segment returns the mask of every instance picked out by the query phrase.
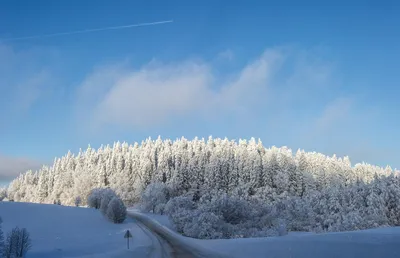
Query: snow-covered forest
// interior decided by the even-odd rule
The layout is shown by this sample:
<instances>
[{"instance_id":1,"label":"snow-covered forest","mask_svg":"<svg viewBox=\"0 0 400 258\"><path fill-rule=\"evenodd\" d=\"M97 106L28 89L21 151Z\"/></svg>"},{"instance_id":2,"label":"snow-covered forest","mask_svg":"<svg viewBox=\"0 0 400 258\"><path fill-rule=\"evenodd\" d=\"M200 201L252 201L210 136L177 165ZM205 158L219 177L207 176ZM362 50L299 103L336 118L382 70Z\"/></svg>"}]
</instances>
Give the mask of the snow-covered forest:
<instances>
[{"instance_id":1,"label":"snow-covered forest","mask_svg":"<svg viewBox=\"0 0 400 258\"><path fill-rule=\"evenodd\" d=\"M352 165L348 157L339 158L335 156L330 157L319 153L299 150L294 153L288 147L265 148L260 140L255 139L234 141L226 139L214 139L210 137L206 140L196 138L190 141L184 138L174 140L148 139L139 144L116 143L112 146L101 147L97 150L90 147L85 151L81 151L76 155L69 152L66 156L56 159L51 167L44 167L37 172L28 171L11 182L8 189L8 199L16 201L47 203L59 202L64 205L74 205L76 198L80 197L84 206L91 189L110 186L122 199L127 206L138 202L147 186L152 183L162 183L169 189L164 204L173 197L189 195L194 202L200 201L205 202L210 194L219 196L214 202L233 196L260 201L266 204L278 204L285 201L285 205L275 207L274 211L281 210L287 218L290 214L297 216L297 225L293 221L288 224L291 230L339 230L365 228L381 225L397 225L400 220L400 213L395 214L400 208L399 202L392 199L400 197L398 173L389 167L383 168L363 163ZM363 227L352 220L365 219L362 214L367 214L371 218ZM318 229L309 220L300 222L312 214L314 219L320 220ZM375 208L385 210L385 220ZM372 207L372 203L378 204L365 213L364 208ZM341 222L350 224L339 228ZM210 197L208 205L214 203ZM340 212L347 211L345 216ZM355 212L357 206L360 213Z\"/></svg>"},{"instance_id":2,"label":"snow-covered forest","mask_svg":"<svg viewBox=\"0 0 400 258\"><path fill-rule=\"evenodd\" d=\"M366 164L351 165L349 158L330 157L314 152L308 153L300 150L294 153L289 148L266 148L256 139L233 141L226 139L214 139L210 137L208 140L194 138L192 141L182 138L175 141L158 139L154 140L148 139L139 144L116 143L112 146L101 147L97 150L90 147L85 151L81 151L76 155L69 153L63 157L56 159L51 167L44 166L41 170L35 172L29 171L21 175L9 184L8 197L15 201L21 201L43 203L52 203L59 200L65 205L73 205L78 195L85 202L90 191L94 188L109 187L115 190L127 204L136 202L145 187L152 182L164 182L175 190L176 196L189 191L195 192L200 197L203 193L212 190L219 190L229 193L240 190L267 200L274 200L291 196L301 196L330 187L343 187L351 185L358 181L369 183L377 176L388 176L394 172L390 167L382 168Z\"/></svg>"}]
</instances>

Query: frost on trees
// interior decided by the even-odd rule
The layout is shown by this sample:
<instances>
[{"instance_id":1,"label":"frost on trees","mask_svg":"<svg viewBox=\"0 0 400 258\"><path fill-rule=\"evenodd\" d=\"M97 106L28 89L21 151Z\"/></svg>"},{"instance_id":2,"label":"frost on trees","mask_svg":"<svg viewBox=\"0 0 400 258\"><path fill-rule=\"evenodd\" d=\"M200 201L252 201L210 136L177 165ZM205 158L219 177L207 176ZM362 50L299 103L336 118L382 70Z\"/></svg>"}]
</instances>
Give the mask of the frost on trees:
<instances>
[{"instance_id":1,"label":"frost on trees","mask_svg":"<svg viewBox=\"0 0 400 258\"><path fill-rule=\"evenodd\" d=\"M106 215L109 220L115 223L122 223L126 218L127 213L126 208L121 199L117 197L113 197L115 198L112 198L108 205Z\"/></svg>"},{"instance_id":2,"label":"frost on trees","mask_svg":"<svg viewBox=\"0 0 400 258\"><path fill-rule=\"evenodd\" d=\"M7 190L8 198L15 201L47 203L60 202L64 205L75 205L76 197L81 197L82 204L99 209L102 205L102 195L99 188L112 188L127 206L142 201L146 210L162 213L169 199L179 196L187 197L197 204L224 194L248 201L256 201L282 205L283 216L290 218L297 214L301 219L299 223L288 223L288 228L310 228L310 222L305 221L306 216L320 225L309 230L341 230L345 228L365 228L380 224L399 225L400 202L396 197L399 191L398 172L389 167L383 168L363 163L352 165L348 157L329 157L320 153L300 151L294 153L287 147L264 147L260 141L255 139L234 141L226 139L213 138L188 140L183 137L175 140L147 139L140 143L129 144L118 142L111 146L103 146L96 150L91 147L76 154L69 152L63 157L55 159L53 166L45 167L36 172L28 171L11 182ZM296 209L291 212L283 208L285 200L290 202L286 205ZM347 200L357 199L370 205L364 206ZM211 215L201 218L213 220ZM300 208L300 199L303 203L304 208ZM108 207L105 200L102 208ZM345 206L352 207L352 212ZM340 227L341 223L349 226Z\"/></svg>"},{"instance_id":3,"label":"frost on trees","mask_svg":"<svg viewBox=\"0 0 400 258\"><path fill-rule=\"evenodd\" d=\"M0 188L0 201L2 201L7 198L7 189L3 187L4 188Z\"/></svg>"},{"instance_id":4,"label":"frost on trees","mask_svg":"<svg viewBox=\"0 0 400 258\"><path fill-rule=\"evenodd\" d=\"M30 236L28 231L24 228L20 229L18 227L14 227L7 235L7 236L4 249L4 255L6 258L25 257L25 256L28 251L32 246Z\"/></svg>"},{"instance_id":5,"label":"frost on trees","mask_svg":"<svg viewBox=\"0 0 400 258\"><path fill-rule=\"evenodd\" d=\"M78 195L75 199L75 206L78 207L81 205L82 201L81 197L79 196Z\"/></svg>"},{"instance_id":6,"label":"frost on trees","mask_svg":"<svg viewBox=\"0 0 400 258\"><path fill-rule=\"evenodd\" d=\"M80 196L84 206L92 189L108 187L114 189L124 202L131 204L138 201L147 185L158 182L168 185L174 195L193 194L193 199L198 200L205 192L217 190L229 193L242 189L249 196L257 195L261 198L265 198L274 200L288 196L302 196L313 191L319 191L331 187L349 186L357 181L370 182L374 179L374 175L383 176L396 173L390 168L384 169L366 164L357 164L352 167L348 158L328 157L319 153L309 153L302 151L293 155L291 150L285 147L265 148L260 141L254 139L234 141L209 137L207 140L195 138L191 141L184 138L175 140L147 139L140 144L116 143L112 146L104 146L96 150L90 147L85 151L81 151L76 155L69 152L66 156L56 159L52 166L43 168L36 172L28 171L12 181L8 188L9 199L17 201L50 203L60 200L63 205L74 205L76 197Z\"/></svg>"},{"instance_id":7,"label":"frost on trees","mask_svg":"<svg viewBox=\"0 0 400 258\"><path fill-rule=\"evenodd\" d=\"M100 210L105 216L107 213L108 207L111 200L115 197L117 197L114 193L108 192L110 193L103 194L100 203Z\"/></svg>"},{"instance_id":8,"label":"frost on trees","mask_svg":"<svg viewBox=\"0 0 400 258\"><path fill-rule=\"evenodd\" d=\"M148 185L146 189L144 191L141 197L140 206L142 211L147 212L160 213L162 214L164 210L164 207L168 200L169 196L169 190L165 184L163 183L153 183Z\"/></svg>"}]
</instances>

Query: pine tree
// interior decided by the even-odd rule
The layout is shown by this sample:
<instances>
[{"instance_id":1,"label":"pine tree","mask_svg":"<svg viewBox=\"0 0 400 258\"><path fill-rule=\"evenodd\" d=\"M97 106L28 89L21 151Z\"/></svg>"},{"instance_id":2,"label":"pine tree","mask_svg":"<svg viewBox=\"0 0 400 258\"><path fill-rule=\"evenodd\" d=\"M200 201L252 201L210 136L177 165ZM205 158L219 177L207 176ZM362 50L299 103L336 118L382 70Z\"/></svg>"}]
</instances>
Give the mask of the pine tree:
<instances>
[{"instance_id":1,"label":"pine tree","mask_svg":"<svg viewBox=\"0 0 400 258\"><path fill-rule=\"evenodd\" d=\"M43 168L36 172L30 171L21 175L11 182L7 190L8 199L18 201L51 203L59 200L65 205L75 205L75 197L80 196L85 204L91 189L98 187L111 187L119 194L125 203L130 204L137 202L146 186L154 182L163 182L176 191L172 194L179 195L185 193L192 194L194 199L199 200L201 196L209 191L221 190L227 193L236 193L239 189L249 195L262 192L258 197L293 195L302 196L314 191L320 191L332 187L349 187L358 181L368 183L374 182L375 174L379 178L397 173L389 167L382 168L365 164L356 164L353 168L348 158L327 157L319 153L303 151L293 156L290 149L283 147L266 149L261 142L254 139L234 141L209 137L207 141L195 138L192 142L182 138L175 141L158 139L154 141L149 138L139 144L115 143L112 147L108 145L95 150L90 147L85 151L81 151L76 155L69 152L63 157L55 159L52 166Z\"/></svg>"}]
</instances>

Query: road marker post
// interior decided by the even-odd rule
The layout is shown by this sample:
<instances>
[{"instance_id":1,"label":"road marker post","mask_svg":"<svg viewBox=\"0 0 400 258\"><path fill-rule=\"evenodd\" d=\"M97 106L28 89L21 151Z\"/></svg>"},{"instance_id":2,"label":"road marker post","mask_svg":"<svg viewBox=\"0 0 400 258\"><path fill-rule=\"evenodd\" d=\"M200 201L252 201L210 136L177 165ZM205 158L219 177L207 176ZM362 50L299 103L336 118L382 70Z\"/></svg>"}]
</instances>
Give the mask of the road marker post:
<instances>
[{"instance_id":1,"label":"road marker post","mask_svg":"<svg viewBox=\"0 0 400 258\"><path fill-rule=\"evenodd\" d=\"M127 247L129 250L129 238L132 238L132 235L129 230L127 230L124 236L125 239L126 237L127 241Z\"/></svg>"}]
</instances>

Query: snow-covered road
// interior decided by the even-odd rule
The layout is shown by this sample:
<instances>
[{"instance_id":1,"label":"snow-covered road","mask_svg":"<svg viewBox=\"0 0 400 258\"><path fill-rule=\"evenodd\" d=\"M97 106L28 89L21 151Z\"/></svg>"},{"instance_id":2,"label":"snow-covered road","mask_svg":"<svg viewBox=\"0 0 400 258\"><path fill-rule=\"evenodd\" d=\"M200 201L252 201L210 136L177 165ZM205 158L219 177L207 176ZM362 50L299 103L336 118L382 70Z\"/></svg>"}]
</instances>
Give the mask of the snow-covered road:
<instances>
[{"instance_id":1,"label":"snow-covered road","mask_svg":"<svg viewBox=\"0 0 400 258\"><path fill-rule=\"evenodd\" d=\"M144 233L151 241L151 245L149 249L149 252L147 257L152 258L172 258L172 250L168 243L158 235L153 233L144 225L138 221L136 221L136 224Z\"/></svg>"},{"instance_id":2,"label":"snow-covered road","mask_svg":"<svg viewBox=\"0 0 400 258\"><path fill-rule=\"evenodd\" d=\"M201 247L196 245L189 241L185 241L185 238L177 234L166 227L160 224L156 221L143 214L136 212L133 210L128 210L128 215L132 218L136 220L137 224L152 241L153 245L152 252L149 257L154 258L158 257L163 258L203 258L207 257L212 258L226 258L226 257L216 253L212 252Z\"/></svg>"}]
</instances>

